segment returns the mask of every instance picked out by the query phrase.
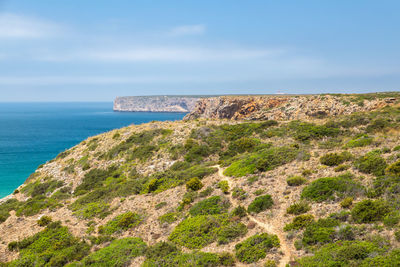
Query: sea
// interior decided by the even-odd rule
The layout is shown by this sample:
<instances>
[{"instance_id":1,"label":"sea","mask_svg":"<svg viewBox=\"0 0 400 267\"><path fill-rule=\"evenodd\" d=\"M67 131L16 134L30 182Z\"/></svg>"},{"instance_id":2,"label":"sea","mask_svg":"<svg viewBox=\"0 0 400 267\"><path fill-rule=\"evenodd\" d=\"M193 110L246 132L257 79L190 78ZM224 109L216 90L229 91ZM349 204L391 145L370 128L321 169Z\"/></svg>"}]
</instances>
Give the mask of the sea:
<instances>
[{"instance_id":1,"label":"sea","mask_svg":"<svg viewBox=\"0 0 400 267\"><path fill-rule=\"evenodd\" d=\"M139 124L154 121L170 121L181 120L187 113L113 112L113 103L105 103L0 103L0 199L12 193L40 165L52 159L61 152L77 144L91 136L115 129L134 124Z\"/></svg>"}]
</instances>

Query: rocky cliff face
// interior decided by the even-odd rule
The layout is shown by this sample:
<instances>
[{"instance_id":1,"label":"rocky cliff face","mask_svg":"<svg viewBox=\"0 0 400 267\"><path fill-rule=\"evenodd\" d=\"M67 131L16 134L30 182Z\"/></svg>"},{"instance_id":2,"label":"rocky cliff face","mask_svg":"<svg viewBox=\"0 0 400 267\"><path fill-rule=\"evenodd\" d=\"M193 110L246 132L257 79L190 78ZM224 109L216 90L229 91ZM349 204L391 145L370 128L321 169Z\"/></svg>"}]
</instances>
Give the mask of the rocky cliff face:
<instances>
[{"instance_id":1,"label":"rocky cliff face","mask_svg":"<svg viewBox=\"0 0 400 267\"><path fill-rule=\"evenodd\" d=\"M333 116L350 114L354 112L375 110L389 105L393 105L399 101L399 94L381 93L383 94L349 95L321 95L299 96L228 96L214 97L200 100L192 112L185 117L186 120L201 118L244 120L266 120L270 119L277 120L292 120L316 118L321 118Z\"/></svg>"},{"instance_id":2,"label":"rocky cliff face","mask_svg":"<svg viewBox=\"0 0 400 267\"><path fill-rule=\"evenodd\" d=\"M199 99L198 97L187 96L183 97L173 96L129 96L127 97L117 97L114 102L114 111L129 112L189 112L193 110L196 103Z\"/></svg>"}]
</instances>

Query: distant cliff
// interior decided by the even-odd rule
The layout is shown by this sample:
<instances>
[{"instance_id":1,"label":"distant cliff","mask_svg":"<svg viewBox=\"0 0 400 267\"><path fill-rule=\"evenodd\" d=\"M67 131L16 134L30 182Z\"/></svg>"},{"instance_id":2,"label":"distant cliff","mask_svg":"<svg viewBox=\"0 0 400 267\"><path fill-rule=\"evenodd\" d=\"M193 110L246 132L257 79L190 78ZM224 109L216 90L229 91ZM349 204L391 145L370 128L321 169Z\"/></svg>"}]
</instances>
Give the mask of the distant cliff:
<instances>
[{"instance_id":1,"label":"distant cliff","mask_svg":"<svg viewBox=\"0 0 400 267\"><path fill-rule=\"evenodd\" d=\"M137 96L127 96L125 97L117 97L114 102L114 111L129 112L189 112L193 110L197 101L200 99L198 96Z\"/></svg>"},{"instance_id":2,"label":"distant cliff","mask_svg":"<svg viewBox=\"0 0 400 267\"><path fill-rule=\"evenodd\" d=\"M340 115L347 115L355 112L372 111L389 105L393 105L399 102L400 97L400 93L373 93L375 94L333 95L298 95L292 96L288 95L276 96L269 95L259 96L228 96L212 97L199 100L192 112L185 116L184 120L198 119L196 118L215 119L248 120L299 120L317 118L323 118Z\"/></svg>"}]
</instances>

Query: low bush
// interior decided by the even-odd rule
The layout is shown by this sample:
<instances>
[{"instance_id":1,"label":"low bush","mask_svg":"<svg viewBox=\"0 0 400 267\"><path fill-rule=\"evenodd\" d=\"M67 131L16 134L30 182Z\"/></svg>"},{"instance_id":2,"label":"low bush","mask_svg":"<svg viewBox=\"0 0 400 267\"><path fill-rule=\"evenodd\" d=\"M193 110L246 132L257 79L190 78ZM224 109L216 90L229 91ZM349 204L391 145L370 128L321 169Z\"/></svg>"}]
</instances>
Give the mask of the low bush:
<instances>
[{"instance_id":1,"label":"low bush","mask_svg":"<svg viewBox=\"0 0 400 267\"><path fill-rule=\"evenodd\" d=\"M347 197L345 198L340 202L340 206L343 208L350 208L352 206L353 202L353 198L351 197Z\"/></svg>"},{"instance_id":2,"label":"low bush","mask_svg":"<svg viewBox=\"0 0 400 267\"><path fill-rule=\"evenodd\" d=\"M308 141L312 139L320 139L324 137L334 137L338 136L340 132L339 128L333 125L318 125L311 123L296 121L291 121L288 126L290 131L291 131L294 138L296 140L304 142Z\"/></svg>"},{"instance_id":3,"label":"low bush","mask_svg":"<svg viewBox=\"0 0 400 267\"><path fill-rule=\"evenodd\" d=\"M243 200L247 198L248 197L248 193L244 190L243 189L238 187L234 187L232 190L232 197L239 200Z\"/></svg>"},{"instance_id":4,"label":"low bush","mask_svg":"<svg viewBox=\"0 0 400 267\"><path fill-rule=\"evenodd\" d=\"M146 259L142 266L145 267L152 267L156 266L160 267L181 266L206 266L210 267L223 266L234 266L234 260L232 256L228 253L215 254L196 251L191 253L183 253L173 244L164 242L160 242L148 248L146 252Z\"/></svg>"},{"instance_id":5,"label":"low bush","mask_svg":"<svg viewBox=\"0 0 400 267\"><path fill-rule=\"evenodd\" d=\"M271 170L279 166L290 162L295 160L300 151L297 147L293 146L285 146L283 147L273 147L261 150L253 153L247 154L243 156L239 159L233 162L224 172L225 175L230 176L239 177L254 173L258 171L264 172L265 171Z\"/></svg>"},{"instance_id":6,"label":"low bush","mask_svg":"<svg viewBox=\"0 0 400 267\"><path fill-rule=\"evenodd\" d=\"M393 211L389 213L383 218L383 221L384 225L390 228L392 228L398 225L400 221L400 213L397 211Z\"/></svg>"},{"instance_id":7,"label":"low bush","mask_svg":"<svg viewBox=\"0 0 400 267\"><path fill-rule=\"evenodd\" d=\"M187 190L191 190L196 191L200 190L203 186L203 185L200 180L199 178L195 177L191 179L186 183L186 186Z\"/></svg>"},{"instance_id":8,"label":"low bush","mask_svg":"<svg viewBox=\"0 0 400 267\"><path fill-rule=\"evenodd\" d=\"M347 148L363 147L366 146L371 145L373 142L373 138L368 136L369 135L362 135L360 136L355 138L349 141L345 146Z\"/></svg>"},{"instance_id":9,"label":"low bush","mask_svg":"<svg viewBox=\"0 0 400 267\"><path fill-rule=\"evenodd\" d=\"M325 218L327 219L319 219L319 220L308 225L307 225L305 230L303 233L302 241L304 245L312 245L330 243L335 236L335 227L339 226L339 221L329 218Z\"/></svg>"},{"instance_id":10,"label":"low bush","mask_svg":"<svg viewBox=\"0 0 400 267\"><path fill-rule=\"evenodd\" d=\"M303 201L299 201L301 202L297 202L289 206L286 211L289 214L299 215L307 212L311 210L311 209L310 205L307 202Z\"/></svg>"},{"instance_id":11,"label":"low bush","mask_svg":"<svg viewBox=\"0 0 400 267\"><path fill-rule=\"evenodd\" d=\"M247 216L247 212L245 208L239 205L240 206L235 207L232 212L232 216L238 216L240 218Z\"/></svg>"},{"instance_id":12,"label":"low bush","mask_svg":"<svg viewBox=\"0 0 400 267\"><path fill-rule=\"evenodd\" d=\"M361 172L369 174L373 174L377 176L383 175L387 166L385 159L381 157L379 152L377 151L373 151L369 152L363 156L359 157L355 162L355 167Z\"/></svg>"},{"instance_id":13,"label":"low bush","mask_svg":"<svg viewBox=\"0 0 400 267\"><path fill-rule=\"evenodd\" d=\"M304 214L295 217L292 222L286 225L285 224L284 231L297 230L303 229L305 227L314 221L314 215Z\"/></svg>"},{"instance_id":14,"label":"low bush","mask_svg":"<svg viewBox=\"0 0 400 267\"><path fill-rule=\"evenodd\" d=\"M229 192L229 186L228 181L224 180L225 181L220 181L218 184L218 188L222 189L221 190L224 194L228 194Z\"/></svg>"},{"instance_id":15,"label":"low bush","mask_svg":"<svg viewBox=\"0 0 400 267\"><path fill-rule=\"evenodd\" d=\"M16 199L12 198L0 204L0 223L1 223L7 220L10 215L10 213L8 213L12 210L17 210L20 204L20 202Z\"/></svg>"},{"instance_id":16,"label":"low bush","mask_svg":"<svg viewBox=\"0 0 400 267\"><path fill-rule=\"evenodd\" d=\"M387 119L382 118L378 118L373 121L366 127L366 131L369 132L376 132L381 131L390 126L391 124L389 120Z\"/></svg>"},{"instance_id":17,"label":"low bush","mask_svg":"<svg viewBox=\"0 0 400 267\"><path fill-rule=\"evenodd\" d=\"M175 212L169 212L159 217L158 219L160 223L166 223L170 224L178 220L179 213Z\"/></svg>"},{"instance_id":18,"label":"low bush","mask_svg":"<svg viewBox=\"0 0 400 267\"><path fill-rule=\"evenodd\" d=\"M386 251L371 242L365 241L338 241L334 243L325 245L318 249L313 256L307 256L299 259L297 263L301 266L374 266L396 266L391 264L385 264L385 260L377 261L378 255ZM371 258L372 262L367 261Z\"/></svg>"},{"instance_id":19,"label":"low bush","mask_svg":"<svg viewBox=\"0 0 400 267\"><path fill-rule=\"evenodd\" d=\"M350 195L354 195L361 194L364 190L361 184L352 180L352 176L348 174L345 174L340 176L334 177L330 177L320 178L314 181L304 188L301 194L301 197L307 199L312 200L317 202L321 202L329 200L335 200L335 198L342 198Z\"/></svg>"},{"instance_id":20,"label":"low bush","mask_svg":"<svg viewBox=\"0 0 400 267\"><path fill-rule=\"evenodd\" d=\"M112 266L121 267L128 266L131 261L135 258L139 256L144 255L147 246L145 242L141 239L136 237L129 237L127 238L119 239L113 241L107 246L98 250L86 257L82 260L83 266Z\"/></svg>"},{"instance_id":21,"label":"low bush","mask_svg":"<svg viewBox=\"0 0 400 267\"><path fill-rule=\"evenodd\" d=\"M38 225L43 227L46 226L52 222L52 218L48 216L42 216L37 222Z\"/></svg>"},{"instance_id":22,"label":"low bush","mask_svg":"<svg viewBox=\"0 0 400 267\"><path fill-rule=\"evenodd\" d=\"M184 220L178 224L169 236L169 240L179 245L192 249L198 249L203 247L213 242L217 239L218 233L222 224L224 219L221 215L217 216L213 215L198 215L200 216L190 217Z\"/></svg>"},{"instance_id":23,"label":"low bush","mask_svg":"<svg viewBox=\"0 0 400 267\"><path fill-rule=\"evenodd\" d=\"M344 151L346 152L338 153L330 153L326 154L320 158L320 160L321 164L329 166L336 166L345 162L346 161L350 160L352 157L352 155L348 152Z\"/></svg>"},{"instance_id":24,"label":"low bush","mask_svg":"<svg viewBox=\"0 0 400 267\"><path fill-rule=\"evenodd\" d=\"M266 194L266 195L256 197L249 205L247 210L248 210L249 214L250 212L254 213L258 213L267 209L268 209L273 206L273 201L271 195Z\"/></svg>"},{"instance_id":25,"label":"low bush","mask_svg":"<svg viewBox=\"0 0 400 267\"><path fill-rule=\"evenodd\" d=\"M339 165L336 167L334 169L335 172L339 172L344 171L349 169L351 167L348 165L343 164Z\"/></svg>"},{"instance_id":26,"label":"low bush","mask_svg":"<svg viewBox=\"0 0 400 267\"><path fill-rule=\"evenodd\" d=\"M230 204L228 200L223 199L219 196L214 196L209 198L208 198L197 203L189 210L190 215L194 216L201 215L212 215L226 213Z\"/></svg>"},{"instance_id":27,"label":"low bush","mask_svg":"<svg viewBox=\"0 0 400 267\"><path fill-rule=\"evenodd\" d=\"M252 236L248 238L244 241L240 243L236 244L235 249L236 253L236 257L240 262L247 263L252 263L257 261L266 257L268 251L275 247L280 247L280 241L276 235L270 235L266 233L258 234Z\"/></svg>"},{"instance_id":28,"label":"low bush","mask_svg":"<svg viewBox=\"0 0 400 267\"><path fill-rule=\"evenodd\" d=\"M244 236L247 232L247 226L240 222L232 222L227 225L221 228L221 229L218 234L218 239L217 237L218 244L226 244L241 236Z\"/></svg>"},{"instance_id":29,"label":"low bush","mask_svg":"<svg viewBox=\"0 0 400 267\"><path fill-rule=\"evenodd\" d=\"M102 234L110 235L115 233L124 231L131 228L135 227L140 224L141 221L143 220L141 216L135 213L129 211L129 212L124 213L117 216L113 219L107 222L104 226L100 226L98 231L101 235Z\"/></svg>"},{"instance_id":30,"label":"low bush","mask_svg":"<svg viewBox=\"0 0 400 267\"><path fill-rule=\"evenodd\" d=\"M367 199L355 204L355 205L351 211L351 214L354 221L358 223L369 223L377 221L382 221L384 217L384 216L388 214L390 210L390 208L386 202L382 200L373 200Z\"/></svg>"},{"instance_id":31,"label":"low bush","mask_svg":"<svg viewBox=\"0 0 400 267\"><path fill-rule=\"evenodd\" d=\"M299 186L306 183L307 181L308 180L301 176L294 176L290 177L286 180L288 185L291 186Z\"/></svg>"},{"instance_id":32,"label":"low bush","mask_svg":"<svg viewBox=\"0 0 400 267\"><path fill-rule=\"evenodd\" d=\"M385 174L391 175L396 177L400 177L400 160L392 164L387 167L385 171L387 173Z\"/></svg>"}]
</instances>

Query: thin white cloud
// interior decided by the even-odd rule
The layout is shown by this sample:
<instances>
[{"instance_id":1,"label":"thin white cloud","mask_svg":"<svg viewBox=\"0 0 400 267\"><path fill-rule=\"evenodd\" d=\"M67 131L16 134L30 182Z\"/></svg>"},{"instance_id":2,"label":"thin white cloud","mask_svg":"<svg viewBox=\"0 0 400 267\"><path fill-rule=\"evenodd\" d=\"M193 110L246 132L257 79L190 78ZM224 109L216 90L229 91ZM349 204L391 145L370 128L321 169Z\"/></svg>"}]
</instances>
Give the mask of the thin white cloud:
<instances>
[{"instance_id":1,"label":"thin white cloud","mask_svg":"<svg viewBox=\"0 0 400 267\"><path fill-rule=\"evenodd\" d=\"M60 32L60 26L50 22L35 18L29 17L13 14L8 13L0 14L0 39L24 39L41 38L50 36L55 35Z\"/></svg>"},{"instance_id":2,"label":"thin white cloud","mask_svg":"<svg viewBox=\"0 0 400 267\"><path fill-rule=\"evenodd\" d=\"M225 48L217 48L213 49L205 48L177 47L138 47L136 48L120 49L91 51L65 52L62 54L54 54L38 55L36 59L44 61L91 61L114 62L201 62L208 61L212 62L221 61L232 61L254 59L260 59L278 56L285 51L278 49L247 49Z\"/></svg>"},{"instance_id":3,"label":"thin white cloud","mask_svg":"<svg viewBox=\"0 0 400 267\"><path fill-rule=\"evenodd\" d=\"M196 35L201 35L205 33L206 31L206 26L202 24L199 24L195 25L184 25L172 28L172 29L168 31L167 35L172 36L177 36Z\"/></svg>"},{"instance_id":4,"label":"thin white cloud","mask_svg":"<svg viewBox=\"0 0 400 267\"><path fill-rule=\"evenodd\" d=\"M6 76L0 77L0 85L28 85L32 86L43 85L98 85L111 84L115 85L120 84L145 84L166 83L205 82L219 82L234 81L238 79L232 76L228 77L218 76L220 77L209 77L206 79L197 75L192 76L190 75L183 76L181 75L177 76L165 75L154 75L146 76L142 75L137 77L127 76L111 76L107 77L103 76L26 76Z\"/></svg>"}]
</instances>

